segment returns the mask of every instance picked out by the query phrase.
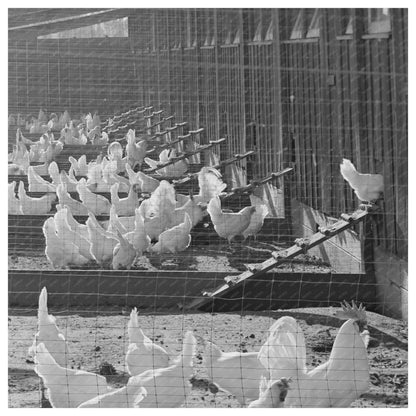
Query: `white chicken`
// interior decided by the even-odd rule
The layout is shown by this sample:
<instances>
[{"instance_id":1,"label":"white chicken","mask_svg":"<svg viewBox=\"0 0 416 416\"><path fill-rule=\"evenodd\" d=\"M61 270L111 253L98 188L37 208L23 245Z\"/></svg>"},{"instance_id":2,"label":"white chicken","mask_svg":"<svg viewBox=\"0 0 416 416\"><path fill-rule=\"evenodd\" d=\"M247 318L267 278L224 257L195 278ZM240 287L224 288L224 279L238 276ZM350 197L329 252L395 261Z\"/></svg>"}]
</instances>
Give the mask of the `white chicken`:
<instances>
[{"instance_id":1,"label":"white chicken","mask_svg":"<svg viewBox=\"0 0 416 416\"><path fill-rule=\"evenodd\" d=\"M291 378L293 385L289 391L285 403L287 407L346 407L368 390L370 377L367 353L368 331L364 331L360 334L360 326L365 318L365 313L353 304L353 308L344 308L344 316L349 318L339 330L337 335L328 361L311 370L306 368L306 348L303 332L294 318L286 316L276 321L269 330L269 338L259 352L259 358L263 365L270 371L271 379L277 379L281 377Z\"/></svg>"},{"instance_id":2,"label":"white chicken","mask_svg":"<svg viewBox=\"0 0 416 416\"><path fill-rule=\"evenodd\" d=\"M91 253L94 257L98 264L103 264L113 259L113 253L114 249L119 242L115 235L115 234L105 231L98 222L95 217L92 213L90 213L86 223L88 229L89 239L91 243Z\"/></svg>"},{"instance_id":3,"label":"white chicken","mask_svg":"<svg viewBox=\"0 0 416 416\"><path fill-rule=\"evenodd\" d=\"M255 207L255 211L252 216L250 222L249 226L244 230L242 234L245 239L250 236L256 236L258 232L262 229L264 222L265 217L269 214L269 210L266 204L259 198L251 194L250 197L251 205Z\"/></svg>"},{"instance_id":4,"label":"white chicken","mask_svg":"<svg viewBox=\"0 0 416 416\"><path fill-rule=\"evenodd\" d=\"M291 380L283 377L279 380L275 381L269 380L268 382L265 377L263 377L260 384L260 389L259 398L249 404L248 408L275 408L284 407L285 403L286 396L289 389L289 384Z\"/></svg>"},{"instance_id":5,"label":"white chicken","mask_svg":"<svg viewBox=\"0 0 416 416\"><path fill-rule=\"evenodd\" d=\"M151 193L157 189L160 184L158 180L151 177L151 176L147 175L140 171L136 173L127 163L126 167L126 171L129 179L129 181L132 186L137 185L139 192L147 193Z\"/></svg>"},{"instance_id":6,"label":"white chicken","mask_svg":"<svg viewBox=\"0 0 416 416\"><path fill-rule=\"evenodd\" d=\"M48 295L46 287L43 287L39 295L38 308L38 331L36 334L32 345L29 349L29 354L34 357L36 354L36 349L38 345L42 343L48 350L57 364L65 368L69 360L69 349L65 337L56 324L56 318L52 315L48 315L48 305L47 303Z\"/></svg>"},{"instance_id":7,"label":"white chicken","mask_svg":"<svg viewBox=\"0 0 416 416\"><path fill-rule=\"evenodd\" d=\"M156 169L156 173L166 177L180 177L188 171L189 165L187 159L182 159L170 165L157 169L159 165L165 164L172 159L176 157L176 153L175 149L163 149L159 156L159 162L152 159L148 157L144 158L144 162L146 162L152 169Z\"/></svg>"},{"instance_id":8,"label":"white chicken","mask_svg":"<svg viewBox=\"0 0 416 416\"><path fill-rule=\"evenodd\" d=\"M75 175L78 176L88 176L88 170L89 168L86 160L86 156L85 154L81 156L80 156L78 160L71 156L70 155L68 159L71 164L70 172L72 170Z\"/></svg>"},{"instance_id":9,"label":"white chicken","mask_svg":"<svg viewBox=\"0 0 416 416\"><path fill-rule=\"evenodd\" d=\"M222 176L220 172L216 169L211 167L203 167L198 174L199 194L194 196L196 202L207 203L213 198L220 195L226 188L227 184L222 181Z\"/></svg>"},{"instance_id":10,"label":"white chicken","mask_svg":"<svg viewBox=\"0 0 416 416\"><path fill-rule=\"evenodd\" d=\"M190 232L192 228L192 221L189 215L185 211L184 215L184 219L182 223L169 229L164 231L159 235L158 242L151 247L151 251L159 254L166 253L175 253L180 252L186 250L189 246L191 242L191 237Z\"/></svg>"},{"instance_id":11,"label":"white chicken","mask_svg":"<svg viewBox=\"0 0 416 416\"><path fill-rule=\"evenodd\" d=\"M48 193L40 198L32 198L27 195L24 187L24 183L20 180L18 188L18 194L21 211L23 215L44 215L49 213L52 209L52 205L56 199L56 194L52 193Z\"/></svg>"},{"instance_id":12,"label":"white chicken","mask_svg":"<svg viewBox=\"0 0 416 416\"><path fill-rule=\"evenodd\" d=\"M67 190L66 184L61 184L57 185L56 191L57 197L58 195L59 204L63 205L67 205L70 209L72 214L79 216L84 216L88 215L90 211L85 205L71 197Z\"/></svg>"},{"instance_id":13,"label":"white chicken","mask_svg":"<svg viewBox=\"0 0 416 416\"><path fill-rule=\"evenodd\" d=\"M20 215L22 214L21 209L20 202L15 193L16 183L14 180L13 182L8 184L8 214L16 215Z\"/></svg>"},{"instance_id":14,"label":"white chicken","mask_svg":"<svg viewBox=\"0 0 416 416\"><path fill-rule=\"evenodd\" d=\"M91 244L89 240L84 238L81 234L79 234L73 230L70 226L68 222L68 212L69 208L65 206L65 207L57 211L54 216L55 226L57 233L58 237L62 240L71 241L77 248L80 254L87 259L94 261L95 259L91 254Z\"/></svg>"},{"instance_id":15,"label":"white chicken","mask_svg":"<svg viewBox=\"0 0 416 416\"><path fill-rule=\"evenodd\" d=\"M171 366L164 368L151 369L129 379L129 384L132 383L143 386L147 390L147 395L140 403L140 408L170 408L179 407L185 402L188 395L191 391L191 384L189 380L193 372L193 358L195 354L196 346L196 340L191 331L187 331L184 337L182 353L175 360Z\"/></svg>"},{"instance_id":16,"label":"white chicken","mask_svg":"<svg viewBox=\"0 0 416 416\"><path fill-rule=\"evenodd\" d=\"M136 255L140 256L149 249L151 241L150 237L147 234L145 228L144 220L140 212L139 208L136 208L135 213L134 230L126 233L124 236L133 246L136 251Z\"/></svg>"},{"instance_id":17,"label":"white chicken","mask_svg":"<svg viewBox=\"0 0 416 416\"><path fill-rule=\"evenodd\" d=\"M128 324L128 329L129 343L125 361L128 373L132 376L138 375L149 369L165 368L169 366L169 356L165 349L151 341L151 339L147 337L139 326L137 308L134 308L131 312Z\"/></svg>"},{"instance_id":18,"label":"white chicken","mask_svg":"<svg viewBox=\"0 0 416 416\"><path fill-rule=\"evenodd\" d=\"M50 217L44 222L42 230L46 240L46 244L45 253L48 260L53 266L54 268L65 267L72 265L80 266L81 265L85 265L89 260L80 254L77 246L72 241L58 237L56 230L55 222L53 217Z\"/></svg>"},{"instance_id":19,"label":"white chicken","mask_svg":"<svg viewBox=\"0 0 416 416\"><path fill-rule=\"evenodd\" d=\"M343 162L340 166L340 170L343 177L349 184L360 201L370 203L375 201L380 198L381 194L384 192L384 177L380 174L363 174L358 172L350 160L343 158Z\"/></svg>"},{"instance_id":20,"label":"white chicken","mask_svg":"<svg viewBox=\"0 0 416 416\"><path fill-rule=\"evenodd\" d=\"M32 166L31 165L28 169L28 182L29 186L28 188L29 192L46 192L55 193L56 191L56 186L45 180L34 171Z\"/></svg>"},{"instance_id":21,"label":"white chicken","mask_svg":"<svg viewBox=\"0 0 416 416\"><path fill-rule=\"evenodd\" d=\"M39 343L36 349L35 362L35 371L42 379L45 386L48 390L48 398L53 408L74 408L85 402L109 391L105 377L86 371L70 369L58 364L54 358L49 352L44 343Z\"/></svg>"},{"instance_id":22,"label":"white chicken","mask_svg":"<svg viewBox=\"0 0 416 416\"><path fill-rule=\"evenodd\" d=\"M136 207L139 207L140 203L137 194L131 186L127 197L120 199L118 195L119 189L119 183L114 183L111 187L110 191L111 195L111 204L115 206L117 214L121 216L130 216L135 215L135 211Z\"/></svg>"},{"instance_id":23,"label":"white chicken","mask_svg":"<svg viewBox=\"0 0 416 416\"><path fill-rule=\"evenodd\" d=\"M132 244L127 240L123 237L119 230L117 230L117 237L119 241L117 245L114 247L113 254L112 264L113 270L125 269L129 270L134 262L136 255L136 251Z\"/></svg>"},{"instance_id":24,"label":"white chicken","mask_svg":"<svg viewBox=\"0 0 416 416\"><path fill-rule=\"evenodd\" d=\"M222 212L220 198L217 196L211 199L208 205L207 210L211 218L215 230L220 237L227 238L230 244L234 236L242 235L243 233L249 226L253 215L256 211L256 207L250 206L244 208L237 213Z\"/></svg>"},{"instance_id":25,"label":"white chicken","mask_svg":"<svg viewBox=\"0 0 416 416\"><path fill-rule=\"evenodd\" d=\"M91 192L87 186L85 178L81 178L77 185L76 189L79 195L82 202L95 216L104 215L109 215L111 206L111 204L109 200L103 196L95 193Z\"/></svg>"},{"instance_id":26,"label":"white chicken","mask_svg":"<svg viewBox=\"0 0 416 416\"><path fill-rule=\"evenodd\" d=\"M136 165L139 165L139 169L141 167L145 157L146 157L148 144L147 140L140 140L137 144L136 142L135 131L130 129L127 134L127 143L126 147L127 163L134 169Z\"/></svg>"},{"instance_id":27,"label":"white chicken","mask_svg":"<svg viewBox=\"0 0 416 416\"><path fill-rule=\"evenodd\" d=\"M52 161L54 162L49 163L47 175L48 173L52 181L52 184L56 187L61 183L61 179L59 171L59 168L56 162Z\"/></svg>"},{"instance_id":28,"label":"white chicken","mask_svg":"<svg viewBox=\"0 0 416 416\"><path fill-rule=\"evenodd\" d=\"M259 387L262 377L268 376L268 372L261 363L258 358L258 352L252 352L245 353L239 352L223 352L218 346L211 342L203 340L205 346L204 363L207 370L209 379L222 390L226 391L234 395L241 405L242 405L259 397Z\"/></svg>"}]
</instances>

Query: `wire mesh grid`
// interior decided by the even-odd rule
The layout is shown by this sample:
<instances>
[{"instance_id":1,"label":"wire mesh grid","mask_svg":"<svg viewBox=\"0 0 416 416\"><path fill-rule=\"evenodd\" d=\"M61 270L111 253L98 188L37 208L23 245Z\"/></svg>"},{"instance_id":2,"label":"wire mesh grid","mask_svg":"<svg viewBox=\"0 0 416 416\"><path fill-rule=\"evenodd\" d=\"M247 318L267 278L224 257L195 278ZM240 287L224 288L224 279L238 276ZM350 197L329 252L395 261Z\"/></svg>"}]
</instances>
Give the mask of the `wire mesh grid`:
<instances>
[{"instance_id":1,"label":"wire mesh grid","mask_svg":"<svg viewBox=\"0 0 416 416\"><path fill-rule=\"evenodd\" d=\"M407 9L9 9L9 407L407 407ZM352 177L349 163L350 159L357 171L372 175Z\"/></svg>"}]
</instances>

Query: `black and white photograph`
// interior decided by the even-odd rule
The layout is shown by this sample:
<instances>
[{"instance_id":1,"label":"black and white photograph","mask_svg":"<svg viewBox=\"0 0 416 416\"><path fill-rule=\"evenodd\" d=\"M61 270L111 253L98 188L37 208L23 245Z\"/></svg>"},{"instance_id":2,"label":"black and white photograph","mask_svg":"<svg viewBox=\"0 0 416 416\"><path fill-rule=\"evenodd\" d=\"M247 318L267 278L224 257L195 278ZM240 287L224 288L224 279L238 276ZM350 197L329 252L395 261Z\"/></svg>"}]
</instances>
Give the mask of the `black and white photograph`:
<instances>
[{"instance_id":1,"label":"black and white photograph","mask_svg":"<svg viewBox=\"0 0 416 416\"><path fill-rule=\"evenodd\" d=\"M7 49L8 110L8 408L408 408L408 8L338 8L280 8L282 2L262 7L254 3L219 7L136 4L134 8L101 7L87 8L28 8L9 5Z\"/></svg>"}]
</instances>

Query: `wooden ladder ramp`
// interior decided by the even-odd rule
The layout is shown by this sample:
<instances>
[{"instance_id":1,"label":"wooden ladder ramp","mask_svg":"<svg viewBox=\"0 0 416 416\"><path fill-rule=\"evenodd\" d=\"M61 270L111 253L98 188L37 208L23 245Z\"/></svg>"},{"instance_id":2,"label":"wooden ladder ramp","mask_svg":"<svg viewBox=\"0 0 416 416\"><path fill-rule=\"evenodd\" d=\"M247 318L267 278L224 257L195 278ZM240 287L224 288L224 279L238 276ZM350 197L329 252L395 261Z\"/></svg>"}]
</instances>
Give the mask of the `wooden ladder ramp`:
<instances>
[{"instance_id":1,"label":"wooden ladder ramp","mask_svg":"<svg viewBox=\"0 0 416 416\"><path fill-rule=\"evenodd\" d=\"M295 244L286 249L272 252L270 258L257 265L247 265L247 270L236 276L226 276L224 279L225 283L220 285L211 292L203 291L201 297L194 300L187 304L178 305L184 309L199 309L215 299L226 299L228 292L237 286L241 285L248 280L252 280L260 277L270 270L290 259L294 258L301 254L305 254L308 250L319 245L333 237L352 227L363 220L369 214L375 211L378 208L374 206L366 206L366 209L359 209L351 214L341 214L340 219L335 223L328 227L321 226L318 231L309 238L300 238L295 240Z\"/></svg>"}]
</instances>

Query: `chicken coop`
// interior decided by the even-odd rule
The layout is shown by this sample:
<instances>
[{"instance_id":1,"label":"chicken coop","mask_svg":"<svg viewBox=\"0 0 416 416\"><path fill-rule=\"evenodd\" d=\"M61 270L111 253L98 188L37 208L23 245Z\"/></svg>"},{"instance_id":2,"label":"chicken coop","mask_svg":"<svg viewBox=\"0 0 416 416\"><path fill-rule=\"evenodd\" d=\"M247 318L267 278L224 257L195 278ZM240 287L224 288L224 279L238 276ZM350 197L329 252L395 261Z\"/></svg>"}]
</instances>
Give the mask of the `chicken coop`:
<instances>
[{"instance_id":1,"label":"chicken coop","mask_svg":"<svg viewBox=\"0 0 416 416\"><path fill-rule=\"evenodd\" d=\"M399 8L325 9L274 8L227 9L18 8L8 10L8 279L9 323L9 407L408 407L407 339L408 201L408 68L408 10Z\"/></svg>"}]
</instances>

